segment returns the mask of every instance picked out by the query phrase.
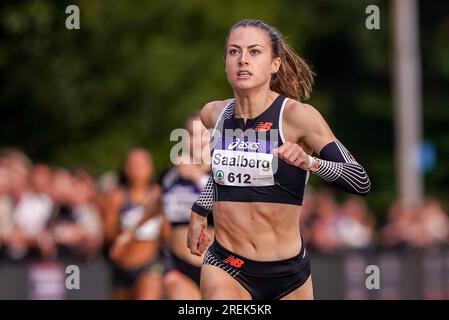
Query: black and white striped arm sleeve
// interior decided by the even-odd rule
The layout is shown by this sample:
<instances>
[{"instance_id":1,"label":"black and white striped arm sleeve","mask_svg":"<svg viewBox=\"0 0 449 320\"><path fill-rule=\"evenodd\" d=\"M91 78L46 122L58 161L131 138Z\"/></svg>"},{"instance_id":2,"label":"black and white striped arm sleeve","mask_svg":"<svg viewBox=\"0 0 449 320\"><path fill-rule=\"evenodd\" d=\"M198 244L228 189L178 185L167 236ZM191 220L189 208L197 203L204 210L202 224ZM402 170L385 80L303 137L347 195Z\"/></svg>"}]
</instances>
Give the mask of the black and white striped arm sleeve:
<instances>
[{"instance_id":1,"label":"black and white striped arm sleeve","mask_svg":"<svg viewBox=\"0 0 449 320\"><path fill-rule=\"evenodd\" d=\"M191 210L202 216L206 217L212 212L214 196L213 189L213 180L210 176L205 186L200 194L197 199L192 206Z\"/></svg>"},{"instance_id":2,"label":"black and white striped arm sleeve","mask_svg":"<svg viewBox=\"0 0 449 320\"><path fill-rule=\"evenodd\" d=\"M370 191L371 183L368 175L364 168L359 164L345 147L337 140L328 144L321 150L318 170L314 173L325 180L330 182L342 189L348 192L360 195L365 195Z\"/></svg>"}]
</instances>

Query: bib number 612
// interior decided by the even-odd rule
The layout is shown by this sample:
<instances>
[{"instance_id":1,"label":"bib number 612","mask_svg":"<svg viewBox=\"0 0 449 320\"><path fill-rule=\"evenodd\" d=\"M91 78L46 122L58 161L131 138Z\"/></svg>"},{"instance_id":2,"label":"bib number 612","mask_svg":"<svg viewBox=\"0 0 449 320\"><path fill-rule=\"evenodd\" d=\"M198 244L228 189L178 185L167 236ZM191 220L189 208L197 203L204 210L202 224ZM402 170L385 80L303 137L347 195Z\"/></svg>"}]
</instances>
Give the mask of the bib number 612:
<instances>
[{"instance_id":1,"label":"bib number 612","mask_svg":"<svg viewBox=\"0 0 449 320\"><path fill-rule=\"evenodd\" d=\"M234 183L237 180L238 183L246 183L250 184L251 183L249 174L243 174L243 175L240 173L236 174L231 172L228 175L228 180L230 183Z\"/></svg>"}]
</instances>

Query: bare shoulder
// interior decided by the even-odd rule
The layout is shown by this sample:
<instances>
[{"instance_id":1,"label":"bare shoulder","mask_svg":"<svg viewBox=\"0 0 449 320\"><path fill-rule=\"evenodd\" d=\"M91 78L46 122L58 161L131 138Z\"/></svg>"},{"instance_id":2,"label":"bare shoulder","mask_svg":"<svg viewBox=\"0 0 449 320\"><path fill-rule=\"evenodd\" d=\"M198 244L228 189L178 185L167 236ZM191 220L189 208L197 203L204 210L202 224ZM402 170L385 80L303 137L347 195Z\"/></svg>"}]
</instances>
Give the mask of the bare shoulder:
<instances>
[{"instance_id":1,"label":"bare shoulder","mask_svg":"<svg viewBox=\"0 0 449 320\"><path fill-rule=\"evenodd\" d=\"M228 99L226 100L221 100L213 101L206 103L204 107L202 109L200 114L201 120L206 128L211 129L209 128L214 128L216 122L220 114L223 111L224 107L233 99Z\"/></svg>"},{"instance_id":2,"label":"bare shoulder","mask_svg":"<svg viewBox=\"0 0 449 320\"><path fill-rule=\"evenodd\" d=\"M336 139L331 129L319 111L314 106L291 99L287 103L285 107L282 121L284 124L284 134L289 141L303 141L312 150L318 152L325 144Z\"/></svg>"},{"instance_id":3,"label":"bare shoulder","mask_svg":"<svg viewBox=\"0 0 449 320\"><path fill-rule=\"evenodd\" d=\"M294 125L299 125L303 126L308 124L312 124L318 122L324 121L324 120L321 114L316 108L309 104L303 103L299 101L293 99L289 99L285 107L284 111L284 115L283 119L288 123Z\"/></svg>"}]
</instances>

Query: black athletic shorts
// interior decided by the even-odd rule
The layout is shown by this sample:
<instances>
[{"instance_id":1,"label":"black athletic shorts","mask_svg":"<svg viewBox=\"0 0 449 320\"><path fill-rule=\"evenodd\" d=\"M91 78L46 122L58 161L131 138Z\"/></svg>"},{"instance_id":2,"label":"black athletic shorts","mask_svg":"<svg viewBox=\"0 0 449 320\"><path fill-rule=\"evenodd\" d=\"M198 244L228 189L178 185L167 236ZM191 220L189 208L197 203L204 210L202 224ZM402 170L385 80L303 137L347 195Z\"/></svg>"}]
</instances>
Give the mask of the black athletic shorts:
<instances>
[{"instance_id":1,"label":"black athletic shorts","mask_svg":"<svg viewBox=\"0 0 449 320\"><path fill-rule=\"evenodd\" d=\"M112 263L112 268L113 286L116 288L131 289L136 283L138 279L144 276L148 273L153 272L160 274L163 272L163 267L161 263L157 257L141 266L136 268L125 268L115 263Z\"/></svg>"},{"instance_id":2,"label":"black athletic shorts","mask_svg":"<svg viewBox=\"0 0 449 320\"><path fill-rule=\"evenodd\" d=\"M256 261L248 259L232 252L222 246L215 240L206 253L203 264L216 266L222 269L239 282L251 295L254 300L277 300L287 295L304 284L311 274L311 268L310 261L303 244L299 254L291 258L274 261Z\"/></svg>"},{"instance_id":3,"label":"black athletic shorts","mask_svg":"<svg viewBox=\"0 0 449 320\"><path fill-rule=\"evenodd\" d=\"M200 285L200 281L201 267L192 264L182 259L172 252L168 251L165 255L164 260L165 273L171 271L176 270L180 272L189 278L193 281L199 286Z\"/></svg>"}]
</instances>

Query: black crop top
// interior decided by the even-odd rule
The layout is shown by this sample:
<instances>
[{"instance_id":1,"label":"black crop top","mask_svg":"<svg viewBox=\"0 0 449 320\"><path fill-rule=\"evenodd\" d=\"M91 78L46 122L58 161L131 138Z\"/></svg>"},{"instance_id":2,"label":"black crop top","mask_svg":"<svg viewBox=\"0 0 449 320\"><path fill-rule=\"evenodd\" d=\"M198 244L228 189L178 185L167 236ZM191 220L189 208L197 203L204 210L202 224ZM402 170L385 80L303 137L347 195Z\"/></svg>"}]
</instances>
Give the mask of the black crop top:
<instances>
[{"instance_id":1,"label":"black crop top","mask_svg":"<svg viewBox=\"0 0 449 320\"><path fill-rule=\"evenodd\" d=\"M214 182L214 201L260 202L283 203L297 205L302 205L304 189L308 179L309 171L291 165L272 155L272 150L282 145L285 141L282 130L282 119L283 109L288 99L280 94L265 111L254 119L247 119L245 124L244 119L235 117L235 100L231 101L224 109L217 120L211 142L212 166L212 174Z\"/></svg>"}]
</instances>

